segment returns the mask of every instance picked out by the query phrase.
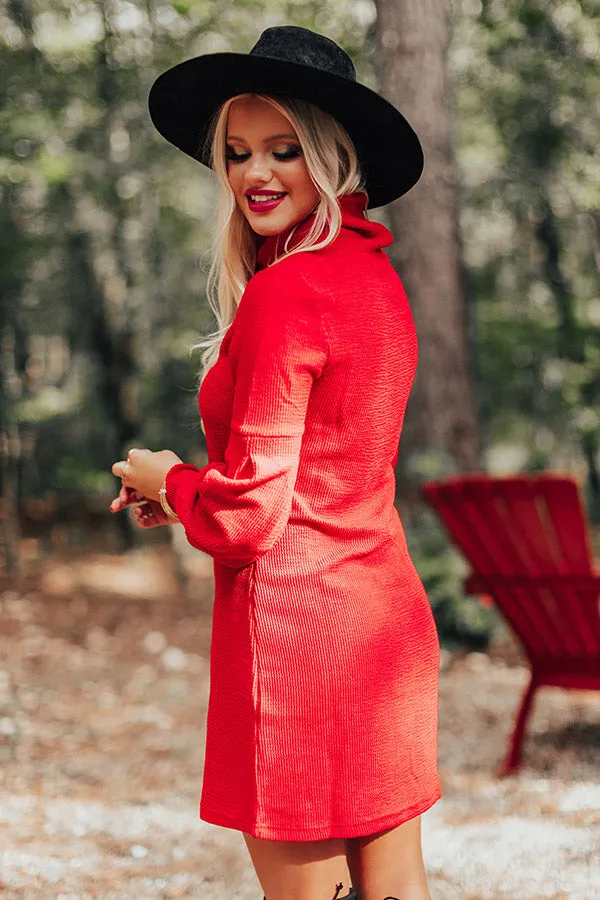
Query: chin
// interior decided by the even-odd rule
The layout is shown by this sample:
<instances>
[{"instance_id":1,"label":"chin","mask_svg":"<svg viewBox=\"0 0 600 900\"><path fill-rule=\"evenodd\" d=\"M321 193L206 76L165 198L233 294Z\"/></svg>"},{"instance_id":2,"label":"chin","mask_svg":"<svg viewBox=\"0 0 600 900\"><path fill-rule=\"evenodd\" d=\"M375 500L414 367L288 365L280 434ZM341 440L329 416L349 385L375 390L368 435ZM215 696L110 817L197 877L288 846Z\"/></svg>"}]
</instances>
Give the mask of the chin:
<instances>
[{"instance_id":1,"label":"chin","mask_svg":"<svg viewBox=\"0 0 600 900\"><path fill-rule=\"evenodd\" d=\"M255 233L266 237L276 235L291 228L303 220L310 213L303 213L296 216L289 217L274 218L269 222L266 216L265 218L258 216L252 218L248 217L249 224Z\"/></svg>"},{"instance_id":2,"label":"chin","mask_svg":"<svg viewBox=\"0 0 600 900\"><path fill-rule=\"evenodd\" d=\"M249 223L253 231L260 236L267 237L276 235L282 232L288 228L288 224L273 223L269 224L265 222L256 222L250 221Z\"/></svg>"}]
</instances>

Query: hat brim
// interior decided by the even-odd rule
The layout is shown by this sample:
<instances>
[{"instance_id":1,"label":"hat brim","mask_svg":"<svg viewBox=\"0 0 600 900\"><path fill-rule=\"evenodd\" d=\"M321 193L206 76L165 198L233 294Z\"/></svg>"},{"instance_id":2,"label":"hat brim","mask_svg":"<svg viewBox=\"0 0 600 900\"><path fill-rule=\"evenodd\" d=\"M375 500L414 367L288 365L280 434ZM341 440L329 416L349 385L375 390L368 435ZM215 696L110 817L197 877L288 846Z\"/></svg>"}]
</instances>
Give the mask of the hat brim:
<instances>
[{"instance_id":1,"label":"hat brim","mask_svg":"<svg viewBox=\"0 0 600 900\"><path fill-rule=\"evenodd\" d=\"M329 112L348 132L354 143L366 180L370 208L380 207L402 196L416 184L423 170L423 152L418 137L404 116L391 104L371 89L358 82L308 66L267 57L228 52L204 55L187 60L162 73L151 86L148 102L151 120L161 135L191 157L207 165L208 161L202 154L210 124L217 109L230 97L243 93L258 93L306 100Z\"/></svg>"}]
</instances>

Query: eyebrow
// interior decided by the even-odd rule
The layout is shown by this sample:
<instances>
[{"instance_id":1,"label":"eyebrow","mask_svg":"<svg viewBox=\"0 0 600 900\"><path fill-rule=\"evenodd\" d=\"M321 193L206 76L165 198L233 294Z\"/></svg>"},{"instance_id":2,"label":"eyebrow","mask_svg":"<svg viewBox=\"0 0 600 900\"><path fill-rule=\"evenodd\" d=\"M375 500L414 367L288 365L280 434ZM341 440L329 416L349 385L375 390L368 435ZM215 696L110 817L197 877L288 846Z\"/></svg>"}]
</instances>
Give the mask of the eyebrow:
<instances>
[{"instance_id":1,"label":"eyebrow","mask_svg":"<svg viewBox=\"0 0 600 900\"><path fill-rule=\"evenodd\" d=\"M266 143L270 141L284 139L290 139L295 141L299 140L295 135L287 133L280 134L275 134L263 139L263 143ZM236 141L242 143L246 143L245 139L232 135L227 135L227 140Z\"/></svg>"}]
</instances>

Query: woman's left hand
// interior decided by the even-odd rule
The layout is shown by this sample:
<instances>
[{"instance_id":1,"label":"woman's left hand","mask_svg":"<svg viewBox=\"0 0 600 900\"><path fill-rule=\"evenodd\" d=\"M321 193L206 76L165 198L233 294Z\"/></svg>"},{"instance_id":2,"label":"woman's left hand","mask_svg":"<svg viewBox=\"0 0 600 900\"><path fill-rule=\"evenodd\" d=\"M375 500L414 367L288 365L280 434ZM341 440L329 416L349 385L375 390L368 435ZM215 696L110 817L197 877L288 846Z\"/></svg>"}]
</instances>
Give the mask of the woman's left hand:
<instances>
[{"instance_id":1,"label":"woman's left hand","mask_svg":"<svg viewBox=\"0 0 600 900\"><path fill-rule=\"evenodd\" d=\"M167 473L173 465L184 462L173 452L169 450L164 450L153 452L147 449L139 449L135 448L129 452L127 460L120 460L113 465L111 471L116 477L120 477L124 486L131 489L141 496L150 500L159 501L159 490L163 484Z\"/></svg>"}]
</instances>

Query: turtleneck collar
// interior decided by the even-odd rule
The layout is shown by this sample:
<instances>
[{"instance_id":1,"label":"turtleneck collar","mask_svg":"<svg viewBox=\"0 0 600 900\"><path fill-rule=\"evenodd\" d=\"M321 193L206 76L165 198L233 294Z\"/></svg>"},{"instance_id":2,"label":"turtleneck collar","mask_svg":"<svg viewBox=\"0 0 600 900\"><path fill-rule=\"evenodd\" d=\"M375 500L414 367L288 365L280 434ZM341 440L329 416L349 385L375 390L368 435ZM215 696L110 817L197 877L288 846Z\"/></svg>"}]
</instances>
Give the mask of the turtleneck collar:
<instances>
[{"instance_id":1,"label":"turtleneck collar","mask_svg":"<svg viewBox=\"0 0 600 900\"><path fill-rule=\"evenodd\" d=\"M390 245L393 241L393 237L386 227L378 223L369 221L365 215L367 196L360 191L337 198L342 214L342 230L347 229L359 234L369 242L371 249L376 250ZM312 212L308 217L298 224L289 228L278 234L265 237L257 235L257 244L256 267L257 271L269 265L278 255L282 255L286 240L294 230L294 234L289 249L297 246L311 228L316 214Z\"/></svg>"}]
</instances>

